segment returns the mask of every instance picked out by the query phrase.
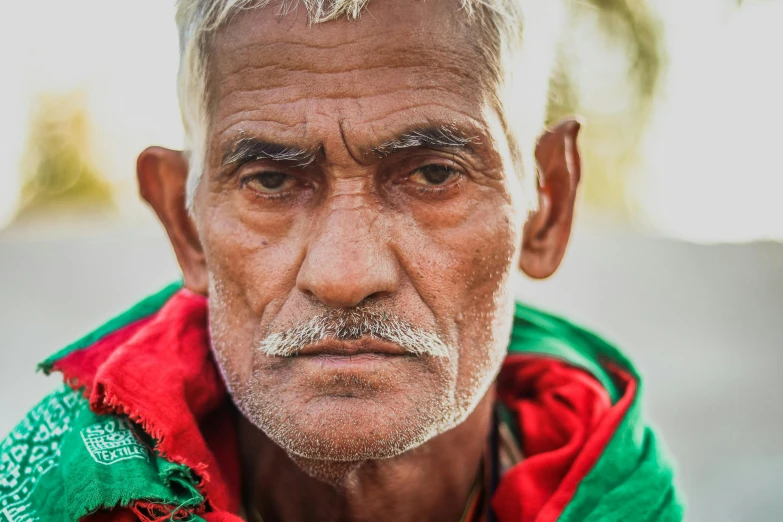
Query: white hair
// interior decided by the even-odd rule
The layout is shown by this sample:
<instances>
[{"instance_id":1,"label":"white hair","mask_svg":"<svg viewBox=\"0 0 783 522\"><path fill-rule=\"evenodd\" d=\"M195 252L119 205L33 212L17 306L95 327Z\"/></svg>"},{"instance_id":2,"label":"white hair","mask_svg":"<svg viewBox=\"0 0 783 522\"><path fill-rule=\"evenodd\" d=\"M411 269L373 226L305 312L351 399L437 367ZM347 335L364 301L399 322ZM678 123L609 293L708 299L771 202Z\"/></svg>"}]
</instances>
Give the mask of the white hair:
<instances>
[{"instance_id":1,"label":"white hair","mask_svg":"<svg viewBox=\"0 0 783 522\"><path fill-rule=\"evenodd\" d=\"M383 340L397 345L411 355L449 358L449 347L437 333L418 328L399 318L380 311L374 311L363 308L349 310L334 310L315 316L305 323L285 331L270 334L261 343L259 349L265 356L290 357L297 355L306 346L329 340L342 341L356 340L367 337Z\"/></svg>"},{"instance_id":2,"label":"white hair","mask_svg":"<svg viewBox=\"0 0 783 522\"><path fill-rule=\"evenodd\" d=\"M555 60L565 9L561 0L459 0L463 11L481 25L483 38L481 44L494 76L492 97L495 101L509 141L514 162L522 183L524 203L531 210L537 206L537 182L534 156L536 139L543 128L547 109L550 77ZM243 9L267 7L271 0L177 0L177 21L180 45L180 64L178 80L178 94L185 131L185 149L189 157L189 169L186 201L190 210L204 168L209 124L207 92L207 64L211 41L216 31ZM369 0L301 0L311 23L319 23L343 17L357 19ZM283 14L298 6L297 0L283 0L279 12Z\"/></svg>"}]
</instances>

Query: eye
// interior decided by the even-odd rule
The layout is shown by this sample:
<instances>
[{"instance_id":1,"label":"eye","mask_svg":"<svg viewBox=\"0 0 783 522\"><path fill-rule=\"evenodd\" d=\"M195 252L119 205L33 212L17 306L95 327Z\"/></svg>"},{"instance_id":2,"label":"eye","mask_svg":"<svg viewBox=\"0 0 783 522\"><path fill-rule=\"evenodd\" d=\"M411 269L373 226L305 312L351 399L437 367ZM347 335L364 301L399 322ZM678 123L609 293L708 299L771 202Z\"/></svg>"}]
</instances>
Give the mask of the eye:
<instances>
[{"instance_id":1,"label":"eye","mask_svg":"<svg viewBox=\"0 0 783 522\"><path fill-rule=\"evenodd\" d=\"M417 169L409 178L413 182L420 185L430 187L446 186L457 181L461 175L459 171L446 165L430 164Z\"/></svg>"},{"instance_id":2,"label":"eye","mask_svg":"<svg viewBox=\"0 0 783 522\"><path fill-rule=\"evenodd\" d=\"M279 172L264 172L245 177L242 181L242 186L264 194L276 194L284 192L293 188L296 184L296 179L292 176Z\"/></svg>"}]
</instances>

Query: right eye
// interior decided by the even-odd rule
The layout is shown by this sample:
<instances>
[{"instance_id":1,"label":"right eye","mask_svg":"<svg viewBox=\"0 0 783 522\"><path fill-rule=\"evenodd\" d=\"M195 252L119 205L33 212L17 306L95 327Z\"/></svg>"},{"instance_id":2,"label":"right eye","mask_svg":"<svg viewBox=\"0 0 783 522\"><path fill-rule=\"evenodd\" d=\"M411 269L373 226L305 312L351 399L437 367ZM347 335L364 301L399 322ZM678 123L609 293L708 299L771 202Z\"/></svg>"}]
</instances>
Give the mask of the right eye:
<instances>
[{"instance_id":1,"label":"right eye","mask_svg":"<svg viewBox=\"0 0 783 522\"><path fill-rule=\"evenodd\" d=\"M263 194L279 194L290 190L295 186L297 181L295 177L279 172L265 172L246 176L242 181L242 186Z\"/></svg>"},{"instance_id":2,"label":"right eye","mask_svg":"<svg viewBox=\"0 0 783 522\"><path fill-rule=\"evenodd\" d=\"M418 169L411 175L409 179L418 185L429 187L442 187L447 186L457 181L460 176L460 172L455 169L445 165L433 164L429 164Z\"/></svg>"}]
</instances>

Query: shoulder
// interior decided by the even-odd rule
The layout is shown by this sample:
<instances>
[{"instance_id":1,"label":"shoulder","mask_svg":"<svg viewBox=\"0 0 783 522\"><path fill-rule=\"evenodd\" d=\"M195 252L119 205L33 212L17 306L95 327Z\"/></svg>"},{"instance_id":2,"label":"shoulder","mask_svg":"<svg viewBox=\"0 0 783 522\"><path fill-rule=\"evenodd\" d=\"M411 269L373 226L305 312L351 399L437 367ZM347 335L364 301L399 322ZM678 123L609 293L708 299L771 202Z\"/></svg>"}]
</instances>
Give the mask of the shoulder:
<instances>
[{"instance_id":1,"label":"shoulder","mask_svg":"<svg viewBox=\"0 0 783 522\"><path fill-rule=\"evenodd\" d=\"M562 500L558 508L558 520L565 521L599 520L603 522L637 519L643 512L645 519L660 521L683 520L684 504L674 476L674 466L666 446L647 420L642 407L642 379L631 361L615 346L600 336L565 319L522 304L517 304L509 348L508 367L513 370L514 360L521 366L532 357L554 360L582 370L593 377L605 391L610 403L603 409L593 409L583 418L592 418L595 422L583 428L584 443L560 487L569 494L558 497ZM568 403L568 415L578 413L583 396ZM557 391L559 404L569 397L567 393ZM568 389L573 392L578 386L569 385ZM590 417L600 411L598 418Z\"/></svg>"},{"instance_id":2,"label":"shoulder","mask_svg":"<svg viewBox=\"0 0 783 522\"><path fill-rule=\"evenodd\" d=\"M516 303L513 327L508 350L509 356L520 355L534 355L552 357L566 362L589 373L605 388L615 403L622 394L621 385L616 376L618 372L626 377L622 380L640 382L640 376L632 362L616 346L599 335L564 318L521 303Z\"/></svg>"}]
</instances>

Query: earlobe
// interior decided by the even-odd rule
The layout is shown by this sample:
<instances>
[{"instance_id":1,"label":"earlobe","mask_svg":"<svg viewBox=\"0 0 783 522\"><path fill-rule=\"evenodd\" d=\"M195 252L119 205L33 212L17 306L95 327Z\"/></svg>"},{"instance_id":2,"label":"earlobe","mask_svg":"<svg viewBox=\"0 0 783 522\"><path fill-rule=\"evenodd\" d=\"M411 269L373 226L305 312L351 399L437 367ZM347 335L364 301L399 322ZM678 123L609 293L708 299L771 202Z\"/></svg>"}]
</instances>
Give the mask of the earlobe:
<instances>
[{"instance_id":1,"label":"earlobe","mask_svg":"<svg viewBox=\"0 0 783 522\"><path fill-rule=\"evenodd\" d=\"M536 157L539 168L539 209L531 214L524 228L522 252L520 259L520 269L530 277L540 279L549 277L557 270L563 258L570 235L577 189L581 176L581 167L577 144L577 138L581 125L577 120L567 120L559 124L552 130L547 132L540 138L536 152Z\"/></svg>"},{"instance_id":2,"label":"earlobe","mask_svg":"<svg viewBox=\"0 0 783 522\"><path fill-rule=\"evenodd\" d=\"M150 147L141 153L137 161L137 172L140 194L152 207L166 231L170 240L183 273L186 287L193 291L206 295L208 288L208 275L203 251L196 227L186 208L185 198L188 170L187 160L182 152L158 147Z\"/></svg>"}]
</instances>

